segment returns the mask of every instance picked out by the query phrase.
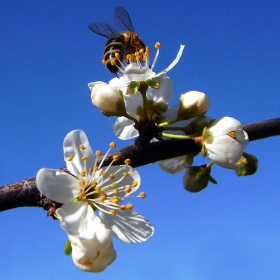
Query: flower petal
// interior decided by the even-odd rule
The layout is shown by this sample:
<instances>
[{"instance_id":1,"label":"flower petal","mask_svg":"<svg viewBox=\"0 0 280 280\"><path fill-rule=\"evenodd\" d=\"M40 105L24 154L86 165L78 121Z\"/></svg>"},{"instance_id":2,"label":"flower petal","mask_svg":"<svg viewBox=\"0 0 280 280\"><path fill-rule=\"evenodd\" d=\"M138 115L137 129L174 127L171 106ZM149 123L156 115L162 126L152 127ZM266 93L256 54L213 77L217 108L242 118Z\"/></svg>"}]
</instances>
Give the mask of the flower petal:
<instances>
[{"instance_id":1,"label":"flower petal","mask_svg":"<svg viewBox=\"0 0 280 280\"><path fill-rule=\"evenodd\" d=\"M168 103L173 99L174 95L174 88L172 80L168 77L168 76L164 75L161 77L156 79L160 86L158 89L150 88L150 86L147 92L147 99L151 99L158 103L159 102L163 102Z\"/></svg>"},{"instance_id":2,"label":"flower petal","mask_svg":"<svg viewBox=\"0 0 280 280\"><path fill-rule=\"evenodd\" d=\"M80 178L81 178L80 171L86 171L87 174L89 174L89 168L94 167L95 161L88 139L84 131L80 130L74 130L67 134L64 140L63 146L64 152L64 158L67 165L67 169L73 174ZM73 156L73 158L70 162L68 159ZM83 157L87 157L87 160L82 160ZM85 149L80 148L81 144Z\"/></svg>"},{"instance_id":3,"label":"flower petal","mask_svg":"<svg viewBox=\"0 0 280 280\"><path fill-rule=\"evenodd\" d=\"M82 239L92 239L96 232L97 226L100 221L91 207L87 202L79 201L75 202L72 202L64 205L55 211L59 218L61 226L65 231L68 235L72 235Z\"/></svg>"},{"instance_id":4,"label":"flower petal","mask_svg":"<svg viewBox=\"0 0 280 280\"><path fill-rule=\"evenodd\" d=\"M36 178L36 185L38 189L43 195L52 200L63 204L68 203L75 197L77 196L80 190L80 186L76 178L65 172L61 170L58 170L43 168L38 171Z\"/></svg>"},{"instance_id":5,"label":"flower petal","mask_svg":"<svg viewBox=\"0 0 280 280\"><path fill-rule=\"evenodd\" d=\"M228 116L217 119L211 123L208 129L214 136L217 136L229 133L231 131L243 130L243 127L240 121L231 117L226 117Z\"/></svg>"},{"instance_id":6,"label":"flower petal","mask_svg":"<svg viewBox=\"0 0 280 280\"><path fill-rule=\"evenodd\" d=\"M114 132L116 136L122 140L127 140L135 137L139 135L138 131L134 128L134 122L124 117L119 117L114 124L113 127Z\"/></svg>"},{"instance_id":7,"label":"flower petal","mask_svg":"<svg viewBox=\"0 0 280 280\"><path fill-rule=\"evenodd\" d=\"M177 157L161 161L158 162L159 166L166 172L173 174L179 173L180 172L187 168L189 165L188 161L187 160L187 156L181 156Z\"/></svg>"},{"instance_id":8,"label":"flower petal","mask_svg":"<svg viewBox=\"0 0 280 280\"><path fill-rule=\"evenodd\" d=\"M100 217L107 227L111 228L113 235L122 241L128 243L137 243L144 242L152 236L154 232L154 228L152 224L145 218L136 212L135 211L127 209L123 211L118 211L116 215L112 215L104 213L105 212L100 212Z\"/></svg>"}]
</instances>

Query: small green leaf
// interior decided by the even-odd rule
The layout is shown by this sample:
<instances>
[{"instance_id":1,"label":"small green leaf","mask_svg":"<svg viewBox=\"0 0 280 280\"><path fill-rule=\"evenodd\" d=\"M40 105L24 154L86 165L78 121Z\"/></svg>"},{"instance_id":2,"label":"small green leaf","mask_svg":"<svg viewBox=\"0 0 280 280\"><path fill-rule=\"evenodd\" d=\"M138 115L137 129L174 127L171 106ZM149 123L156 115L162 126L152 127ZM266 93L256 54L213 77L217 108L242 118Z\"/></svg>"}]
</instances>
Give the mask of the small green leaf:
<instances>
[{"instance_id":1,"label":"small green leaf","mask_svg":"<svg viewBox=\"0 0 280 280\"><path fill-rule=\"evenodd\" d=\"M70 240L67 240L67 241L64 247L64 252L66 255L70 255L72 252L72 248Z\"/></svg>"},{"instance_id":2,"label":"small green leaf","mask_svg":"<svg viewBox=\"0 0 280 280\"><path fill-rule=\"evenodd\" d=\"M126 95L127 94L134 94L138 92L140 86L140 82L138 81L132 81L129 85L127 89Z\"/></svg>"},{"instance_id":3,"label":"small green leaf","mask_svg":"<svg viewBox=\"0 0 280 280\"><path fill-rule=\"evenodd\" d=\"M145 81L147 85L151 87L151 88L158 89L159 88L159 84L156 80L155 78L150 78L152 79L149 79Z\"/></svg>"}]
</instances>

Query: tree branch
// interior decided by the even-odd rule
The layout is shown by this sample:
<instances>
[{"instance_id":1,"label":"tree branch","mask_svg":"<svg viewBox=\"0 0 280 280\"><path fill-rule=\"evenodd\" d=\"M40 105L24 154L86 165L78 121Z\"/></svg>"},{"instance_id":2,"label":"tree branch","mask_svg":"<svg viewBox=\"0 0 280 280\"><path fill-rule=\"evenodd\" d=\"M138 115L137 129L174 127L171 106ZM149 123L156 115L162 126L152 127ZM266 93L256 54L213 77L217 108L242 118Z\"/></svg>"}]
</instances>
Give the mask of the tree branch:
<instances>
[{"instance_id":1,"label":"tree branch","mask_svg":"<svg viewBox=\"0 0 280 280\"><path fill-rule=\"evenodd\" d=\"M119 155L119 161L113 163L116 165L123 164L124 160L128 158L132 160L131 166L134 167L140 166L175 157L190 153L199 152L200 147L191 140L180 140L170 139L167 140L150 143L144 147L139 145L133 144L110 154L109 155L104 162L104 166L108 165L112 160L113 155ZM35 181L35 177L34 177L0 187L0 211L3 211L19 207L28 206L33 206L42 207L47 210L52 206L52 202L41 195L36 187ZM280 135L280 118L277 118L269 120L244 125L244 130L248 133L250 141L263 139L264 138ZM66 167L61 169L66 170Z\"/></svg>"}]
</instances>

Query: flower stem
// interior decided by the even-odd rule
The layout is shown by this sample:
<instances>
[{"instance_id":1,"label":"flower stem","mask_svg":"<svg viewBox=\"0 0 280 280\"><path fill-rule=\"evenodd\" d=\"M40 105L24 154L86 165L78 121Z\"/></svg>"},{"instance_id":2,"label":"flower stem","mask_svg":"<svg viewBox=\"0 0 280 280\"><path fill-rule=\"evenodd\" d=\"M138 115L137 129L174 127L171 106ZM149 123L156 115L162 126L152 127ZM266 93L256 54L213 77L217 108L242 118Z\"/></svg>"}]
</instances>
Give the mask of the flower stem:
<instances>
[{"instance_id":1,"label":"flower stem","mask_svg":"<svg viewBox=\"0 0 280 280\"><path fill-rule=\"evenodd\" d=\"M164 137L176 139L190 139L194 140L194 138L190 136L184 135L173 135L175 134L162 133L163 138Z\"/></svg>"},{"instance_id":2,"label":"flower stem","mask_svg":"<svg viewBox=\"0 0 280 280\"><path fill-rule=\"evenodd\" d=\"M163 127L160 129L165 130L174 130L179 131L177 130L185 132L185 128L183 127L170 127L166 126L168 127Z\"/></svg>"},{"instance_id":3,"label":"flower stem","mask_svg":"<svg viewBox=\"0 0 280 280\"><path fill-rule=\"evenodd\" d=\"M135 118L131 116L127 113L122 116L127 117L125 118L129 119L133 121L137 124L140 122Z\"/></svg>"},{"instance_id":4,"label":"flower stem","mask_svg":"<svg viewBox=\"0 0 280 280\"><path fill-rule=\"evenodd\" d=\"M177 117L169 121L161 123L160 125L159 123L159 127L161 127L175 123L182 120L180 117Z\"/></svg>"}]
</instances>

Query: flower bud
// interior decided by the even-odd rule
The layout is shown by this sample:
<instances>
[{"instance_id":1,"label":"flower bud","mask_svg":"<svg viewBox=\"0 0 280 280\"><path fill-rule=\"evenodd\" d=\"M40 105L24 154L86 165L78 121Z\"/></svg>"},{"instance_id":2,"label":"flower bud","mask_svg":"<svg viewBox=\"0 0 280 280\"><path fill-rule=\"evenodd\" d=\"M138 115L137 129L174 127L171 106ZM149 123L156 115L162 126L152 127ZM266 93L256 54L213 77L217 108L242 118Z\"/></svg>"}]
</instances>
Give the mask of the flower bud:
<instances>
[{"instance_id":1,"label":"flower bud","mask_svg":"<svg viewBox=\"0 0 280 280\"><path fill-rule=\"evenodd\" d=\"M258 165L258 160L254 155L246 153L244 153L238 163L241 164L242 167L235 171L238 176L245 176L252 175L257 171Z\"/></svg>"},{"instance_id":2,"label":"flower bud","mask_svg":"<svg viewBox=\"0 0 280 280\"><path fill-rule=\"evenodd\" d=\"M243 154L243 150L244 150L248 143L248 137L247 133L243 129L242 124L237 120L233 118L229 117L223 117L210 123L203 131L202 135L203 139L203 144L202 153L205 157L206 154L217 164L226 168L230 168L235 165L239 161Z\"/></svg>"},{"instance_id":3,"label":"flower bud","mask_svg":"<svg viewBox=\"0 0 280 280\"><path fill-rule=\"evenodd\" d=\"M93 105L100 109L105 115L111 115L122 116L125 110L125 106L122 93L120 91L113 87L108 85L108 84L101 82L95 82L93 83L89 83L89 88L91 91L91 97Z\"/></svg>"},{"instance_id":4,"label":"flower bud","mask_svg":"<svg viewBox=\"0 0 280 280\"><path fill-rule=\"evenodd\" d=\"M190 91L180 96L180 104L179 109L177 115L179 117L182 119L189 119L196 116L203 115L206 113L209 107L210 103L210 101L208 97L205 93L196 91Z\"/></svg>"},{"instance_id":5,"label":"flower bud","mask_svg":"<svg viewBox=\"0 0 280 280\"><path fill-rule=\"evenodd\" d=\"M184 175L183 180L183 184L184 188L190 192L198 192L202 190L207 186L209 181L210 181L214 183L218 183L210 176L211 170L211 165L204 165L200 166L193 166L189 167Z\"/></svg>"}]
</instances>

